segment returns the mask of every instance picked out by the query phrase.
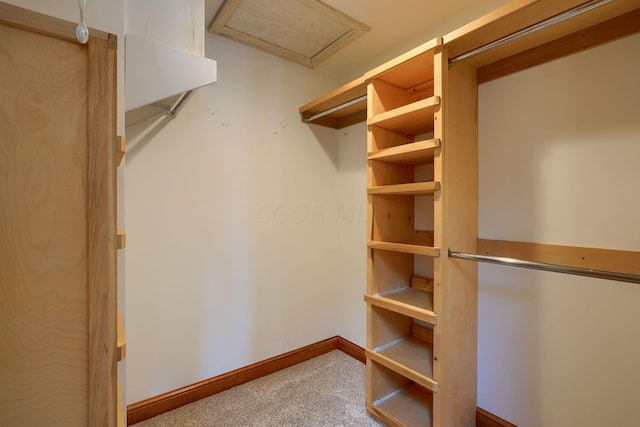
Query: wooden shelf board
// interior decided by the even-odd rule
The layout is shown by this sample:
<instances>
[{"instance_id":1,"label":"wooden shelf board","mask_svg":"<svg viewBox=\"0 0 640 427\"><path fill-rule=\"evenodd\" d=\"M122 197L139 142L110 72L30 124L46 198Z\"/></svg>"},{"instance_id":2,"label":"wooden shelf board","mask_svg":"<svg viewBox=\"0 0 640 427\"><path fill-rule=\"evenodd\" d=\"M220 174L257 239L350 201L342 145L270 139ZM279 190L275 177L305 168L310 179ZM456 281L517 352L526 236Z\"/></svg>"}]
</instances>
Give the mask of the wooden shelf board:
<instances>
[{"instance_id":1,"label":"wooden shelf board","mask_svg":"<svg viewBox=\"0 0 640 427\"><path fill-rule=\"evenodd\" d=\"M584 49L585 37L584 30L604 24L610 29L591 34L591 46L609 41L638 31L638 19L617 20L621 16L640 9L640 3L636 0L616 0L516 40L464 60L479 69L484 68L483 75L492 75L491 67L495 64L502 68L516 56L530 50L544 47L544 54L537 57L533 55L529 57L525 64L521 64L509 72L501 72L495 78ZM489 43L582 4L586 0L518 0L508 4L444 36L444 42L450 57L454 57ZM480 82L490 80L481 77ZM615 25L607 25L608 20ZM564 42L556 44L560 39Z\"/></svg>"},{"instance_id":2,"label":"wooden shelf board","mask_svg":"<svg viewBox=\"0 0 640 427\"><path fill-rule=\"evenodd\" d=\"M301 119L304 123L306 117L310 117L316 114L326 111L367 94L367 86L363 76L353 81L346 84L299 108ZM322 118L309 122L315 124L338 129L358 122L366 120L367 101L363 100L353 105L332 113Z\"/></svg>"},{"instance_id":3,"label":"wooden shelf board","mask_svg":"<svg viewBox=\"0 0 640 427\"><path fill-rule=\"evenodd\" d=\"M384 80L389 82L404 89L409 89L428 81L433 80L434 49L442 44L442 38L438 37L427 42L371 70L364 75L365 80L369 81L375 78Z\"/></svg>"},{"instance_id":4,"label":"wooden shelf board","mask_svg":"<svg viewBox=\"0 0 640 427\"><path fill-rule=\"evenodd\" d=\"M376 151L368 154L368 160L375 160L393 163L397 163L415 165L433 163L435 149L440 147L440 139L428 139L405 144Z\"/></svg>"},{"instance_id":5,"label":"wooden shelf board","mask_svg":"<svg viewBox=\"0 0 640 427\"><path fill-rule=\"evenodd\" d=\"M117 138L116 157L116 166L120 166L122 159L123 159L126 152L126 137L122 136L118 136Z\"/></svg>"},{"instance_id":6,"label":"wooden shelf board","mask_svg":"<svg viewBox=\"0 0 640 427\"><path fill-rule=\"evenodd\" d=\"M120 310L118 308L117 313L117 360L120 361L124 360L126 356L126 339L124 331L123 322L122 322Z\"/></svg>"},{"instance_id":7,"label":"wooden shelf board","mask_svg":"<svg viewBox=\"0 0 640 427\"><path fill-rule=\"evenodd\" d=\"M437 316L433 311L433 294L429 292L412 288L404 288L404 289L383 294L369 295L364 296L365 301L372 304L388 310L392 311L433 324L437 324Z\"/></svg>"},{"instance_id":8,"label":"wooden shelf board","mask_svg":"<svg viewBox=\"0 0 640 427\"><path fill-rule=\"evenodd\" d=\"M477 253L483 255L516 258L536 262L564 265L575 267L599 270L617 271L630 274L640 274L640 252L584 247L578 247L527 242L477 239Z\"/></svg>"},{"instance_id":9,"label":"wooden shelf board","mask_svg":"<svg viewBox=\"0 0 640 427\"><path fill-rule=\"evenodd\" d=\"M377 405L368 405L369 411L391 425L403 426L432 427L433 410L432 397L430 392L414 384L408 387L392 393L389 397Z\"/></svg>"},{"instance_id":10,"label":"wooden shelf board","mask_svg":"<svg viewBox=\"0 0 640 427\"><path fill-rule=\"evenodd\" d=\"M367 245L371 249L376 249L383 250L406 253L436 257L440 256L440 249L435 247L411 243L390 242L369 240Z\"/></svg>"},{"instance_id":11,"label":"wooden shelf board","mask_svg":"<svg viewBox=\"0 0 640 427\"><path fill-rule=\"evenodd\" d=\"M368 194L373 195L397 195L414 196L435 194L434 193L440 190L440 183L431 181L429 182L421 182L400 184L377 186L368 188Z\"/></svg>"},{"instance_id":12,"label":"wooden shelf board","mask_svg":"<svg viewBox=\"0 0 640 427\"><path fill-rule=\"evenodd\" d=\"M126 248L126 234L123 230L117 229L117 249L122 249Z\"/></svg>"},{"instance_id":13,"label":"wooden shelf board","mask_svg":"<svg viewBox=\"0 0 640 427\"><path fill-rule=\"evenodd\" d=\"M438 390L438 383L433 380L432 360L433 356L432 345L426 343L411 337L406 338L386 348L376 351L366 349L366 356L372 360L417 383L429 390L435 392Z\"/></svg>"},{"instance_id":14,"label":"wooden shelf board","mask_svg":"<svg viewBox=\"0 0 640 427\"><path fill-rule=\"evenodd\" d=\"M492 62L478 68L478 80L479 84L530 68L533 66L549 62L576 52L594 47L598 45L624 37L630 34L640 32L640 8L620 16L573 33L549 42Z\"/></svg>"},{"instance_id":15,"label":"wooden shelf board","mask_svg":"<svg viewBox=\"0 0 640 427\"><path fill-rule=\"evenodd\" d=\"M387 129L400 131L415 135L433 131L434 126L433 119L433 115L440 102L440 96L434 96L378 114L369 118L367 124L371 126L376 126Z\"/></svg>"}]
</instances>

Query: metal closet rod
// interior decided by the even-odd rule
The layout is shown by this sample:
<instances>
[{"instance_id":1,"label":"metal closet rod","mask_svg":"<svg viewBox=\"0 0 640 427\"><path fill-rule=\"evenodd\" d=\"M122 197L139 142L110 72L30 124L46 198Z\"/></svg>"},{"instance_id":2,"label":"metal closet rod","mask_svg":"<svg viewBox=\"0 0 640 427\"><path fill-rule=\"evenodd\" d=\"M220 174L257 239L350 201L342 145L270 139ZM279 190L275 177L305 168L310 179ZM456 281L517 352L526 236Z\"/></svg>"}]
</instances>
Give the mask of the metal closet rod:
<instances>
[{"instance_id":1,"label":"metal closet rod","mask_svg":"<svg viewBox=\"0 0 640 427\"><path fill-rule=\"evenodd\" d=\"M343 109L350 106L367 99L367 95L364 95L357 98L334 107L322 112L309 117L304 118L304 122L310 122L319 118L323 117L332 113Z\"/></svg>"},{"instance_id":2,"label":"metal closet rod","mask_svg":"<svg viewBox=\"0 0 640 427\"><path fill-rule=\"evenodd\" d=\"M554 264L535 262L512 258L473 254L453 251L449 248L448 253L448 257L480 262L484 262L510 266L568 274L633 283L640 284L640 275L612 271L591 269L585 268Z\"/></svg>"},{"instance_id":3,"label":"metal closet rod","mask_svg":"<svg viewBox=\"0 0 640 427\"><path fill-rule=\"evenodd\" d=\"M499 46L536 32L554 25L603 5L613 0L592 0L576 7L518 31L475 49L450 59L449 63L453 63L464 60Z\"/></svg>"},{"instance_id":4,"label":"metal closet rod","mask_svg":"<svg viewBox=\"0 0 640 427\"><path fill-rule=\"evenodd\" d=\"M450 64L464 60L499 46L523 37L554 25L608 3L613 0L592 0L533 25L465 53L449 59ZM367 94L317 114L304 118L304 122L310 122L350 106L354 104L367 99Z\"/></svg>"}]
</instances>

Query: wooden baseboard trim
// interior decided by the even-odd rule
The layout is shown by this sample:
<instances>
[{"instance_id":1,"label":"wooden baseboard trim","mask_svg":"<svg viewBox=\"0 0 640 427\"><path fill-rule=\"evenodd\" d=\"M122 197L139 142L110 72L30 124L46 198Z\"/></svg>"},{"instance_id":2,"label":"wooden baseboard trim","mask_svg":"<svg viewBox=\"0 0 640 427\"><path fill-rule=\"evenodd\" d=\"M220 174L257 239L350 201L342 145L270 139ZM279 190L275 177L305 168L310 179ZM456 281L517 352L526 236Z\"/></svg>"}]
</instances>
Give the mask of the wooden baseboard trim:
<instances>
[{"instance_id":1,"label":"wooden baseboard trim","mask_svg":"<svg viewBox=\"0 0 640 427\"><path fill-rule=\"evenodd\" d=\"M244 367L180 389L127 406L127 426L132 425L204 398L286 368L337 349L363 363L366 362L365 349L339 336L336 336L314 344ZM476 427L518 427L480 408L476 410Z\"/></svg>"},{"instance_id":2,"label":"wooden baseboard trim","mask_svg":"<svg viewBox=\"0 0 640 427\"><path fill-rule=\"evenodd\" d=\"M477 408L476 413L476 427L517 427L516 425L509 422L481 408Z\"/></svg>"},{"instance_id":3,"label":"wooden baseboard trim","mask_svg":"<svg viewBox=\"0 0 640 427\"><path fill-rule=\"evenodd\" d=\"M132 425L177 408L234 387L297 364L339 348L339 342L343 341L343 346L349 346L347 341L337 336L272 358L182 388L136 403L127 406L127 426ZM348 343L356 347L354 343Z\"/></svg>"},{"instance_id":4,"label":"wooden baseboard trim","mask_svg":"<svg viewBox=\"0 0 640 427\"><path fill-rule=\"evenodd\" d=\"M366 361L365 352L364 348L361 347L339 336L337 338L337 348L348 355L358 360L363 363L367 362Z\"/></svg>"}]
</instances>

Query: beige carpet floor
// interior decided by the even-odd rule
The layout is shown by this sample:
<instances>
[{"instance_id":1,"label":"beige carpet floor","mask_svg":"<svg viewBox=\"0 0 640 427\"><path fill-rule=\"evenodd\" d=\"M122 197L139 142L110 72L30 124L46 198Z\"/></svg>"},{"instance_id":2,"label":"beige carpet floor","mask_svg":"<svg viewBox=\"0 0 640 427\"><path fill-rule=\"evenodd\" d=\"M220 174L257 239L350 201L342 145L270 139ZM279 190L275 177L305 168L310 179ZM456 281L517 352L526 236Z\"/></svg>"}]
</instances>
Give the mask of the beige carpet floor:
<instances>
[{"instance_id":1,"label":"beige carpet floor","mask_svg":"<svg viewBox=\"0 0 640 427\"><path fill-rule=\"evenodd\" d=\"M382 426L365 411L365 369L363 364L337 349L328 353L272 374L182 407L135 425L137 427L274 427L288 426L305 427L329 426L333 427Z\"/></svg>"}]
</instances>

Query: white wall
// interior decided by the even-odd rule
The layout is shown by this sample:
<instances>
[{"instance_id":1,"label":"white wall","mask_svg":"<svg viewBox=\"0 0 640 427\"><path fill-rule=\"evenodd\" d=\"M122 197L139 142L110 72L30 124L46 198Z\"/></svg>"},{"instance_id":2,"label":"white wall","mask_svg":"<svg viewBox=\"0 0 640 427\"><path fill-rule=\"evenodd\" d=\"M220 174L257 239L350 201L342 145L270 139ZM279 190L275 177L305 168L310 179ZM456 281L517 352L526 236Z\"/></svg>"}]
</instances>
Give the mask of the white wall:
<instances>
[{"instance_id":1,"label":"white wall","mask_svg":"<svg viewBox=\"0 0 640 427\"><path fill-rule=\"evenodd\" d=\"M204 0L162 0L162 4L159 8L158 0L127 0L125 7L125 24L126 34L131 34L151 41L194 53L200 55L204 55L204 34L205 30L204 13Z\"/></svg>"},{"instance_id":2,"label":"white wall","mask_svg":"<svg viewBox=\"0 0 640 427\"><path fill-rule=\"evenodd\" d=\"M640 201L638 190L640 179L640 85L636 84L640 69L640 36L638 35L479 86L480 166L480 237L485 238L640 251ZM519 270L485 264L480 267L479 332L479 406L522 426L638 426L637 385L640 381L640 310L640 289L637 285L542 272Z\"/></svg>"},{"instance_id":3,"label":"white wall","mask_svg":"<svg viewBox=\"0 0 640 427\"><path fill-rule=\"evenodd\" d=\"M288 351L337 334L364 346L365 235L366 135L363 123L338 132L298 122L297 107L343 83L214 35L207 35L207 55L219 61L219 82L198 91L176 120L128 130L127 179L127 231L128 403L133 403ZM637 55L640 39L636 36L480 86L480 236L488 238L640 251L640 237L634 222L640 212L634 184L640 179L639 156L638 86L634 80L640 70ZM522 426L633 425L633 385L639 382L640 341L637 285L483 265L480 269L479 345L479 406Z\"/></svg>"},{"instance_id":4,"label":"white wall","mask_svg":"<svg viewBox=\"0 0 640 427\"><path fill-rule=\"evenodd\" d=\"M218 60L218 83L198 90L175 121L162 120L153 126L129 128L127 134L129 148L126 158L127 285L128 403L137 402L339 334L363 346L364 342L365 309L362 302L366 253L364 247L365 202L364 177L355 171L364 170L365 146L363 124L340 131L301 124L297 108L339 84L305 68L214 35L207 35L207 56ZM344 196L357 188L357 198Z\"/></svg>"}]
</instances>

